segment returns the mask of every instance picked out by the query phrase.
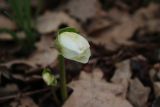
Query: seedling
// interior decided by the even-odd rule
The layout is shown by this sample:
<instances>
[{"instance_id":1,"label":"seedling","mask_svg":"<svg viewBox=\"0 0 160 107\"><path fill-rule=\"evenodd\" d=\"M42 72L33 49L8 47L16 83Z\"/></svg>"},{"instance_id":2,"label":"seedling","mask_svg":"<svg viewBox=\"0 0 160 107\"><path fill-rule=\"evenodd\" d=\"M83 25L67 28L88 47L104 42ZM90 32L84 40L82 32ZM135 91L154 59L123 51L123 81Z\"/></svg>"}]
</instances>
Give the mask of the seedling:
<instances>
[{"instance_id":1,"label":"seedling","mask_svg":"<svg viewBox=\"0 0 160 107\"><path fill-rule=\"evenodd\" d=\"M59 58L58 56L59 61L60 75L60 85L61 93L61 97L64 103L68 96L67 92L66 77L65 65L64 60L65 60L64 58L68 59L82 63L87 63L91 54L90 50L90 46L87 40L82 36L73 28L68 27L63 29L62 29L58 31L57 37L55 43L56 41L56 47L59 52ZM45 78L48 79L47 81L53 80L49 78ZM53 82L48 82L48 84L52 83Z\"/></svg>"}]
</instances>

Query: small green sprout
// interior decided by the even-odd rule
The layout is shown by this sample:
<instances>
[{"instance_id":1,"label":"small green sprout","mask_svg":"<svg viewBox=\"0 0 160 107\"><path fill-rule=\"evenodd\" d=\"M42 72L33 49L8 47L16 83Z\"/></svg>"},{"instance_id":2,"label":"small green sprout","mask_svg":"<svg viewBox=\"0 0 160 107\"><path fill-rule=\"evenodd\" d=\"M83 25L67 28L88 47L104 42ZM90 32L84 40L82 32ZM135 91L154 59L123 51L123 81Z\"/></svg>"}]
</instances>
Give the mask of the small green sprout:
<instances>
[{"instance_id":1,"label":"small green sprout","mask_svg":"<svg viewBox=\"0 0 160 107\"><path fill-rule=\"evenodd\" d=\"M56 77L52 74L50 69L47 68L43 70L42 77L45 82L48 86L56 86L57 85L57 81Z\"/></svg>"}]
</instances>

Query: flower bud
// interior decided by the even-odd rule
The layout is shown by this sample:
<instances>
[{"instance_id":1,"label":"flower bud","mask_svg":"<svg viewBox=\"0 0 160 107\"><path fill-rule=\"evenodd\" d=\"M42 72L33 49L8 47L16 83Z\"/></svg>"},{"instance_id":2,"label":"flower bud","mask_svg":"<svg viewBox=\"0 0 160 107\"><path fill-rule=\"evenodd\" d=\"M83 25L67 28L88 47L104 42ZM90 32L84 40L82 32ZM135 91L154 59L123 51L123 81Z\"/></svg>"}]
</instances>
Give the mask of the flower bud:
<instances>
[{"instance_id":1,"label":"flower bud","mask_svg":"<svg viewBox=\"0 0 160 107\"><path fill-rule=\"evenodd\" d=\"M67 59L73 60L79 62L83 63L87 63L91 54L90 50L90 46L87 40L82 36L76 32L75 31L73 28L64 28L66 29L62 29L59 33L56 40L56 45L60 53L63 56Z\"/></svg>"},{"instance_id":2,"label":"flower bud","mask_svg":"<svg viewBox=\"0 0 160 107\"><path fill-rule=\"evenodd\" d=\"M48 86L56 86L57 85L57 81L55 77L51 72L50 69L44 69L42 75L42 77L45 82Z\"/></svg>"}]
</instances>

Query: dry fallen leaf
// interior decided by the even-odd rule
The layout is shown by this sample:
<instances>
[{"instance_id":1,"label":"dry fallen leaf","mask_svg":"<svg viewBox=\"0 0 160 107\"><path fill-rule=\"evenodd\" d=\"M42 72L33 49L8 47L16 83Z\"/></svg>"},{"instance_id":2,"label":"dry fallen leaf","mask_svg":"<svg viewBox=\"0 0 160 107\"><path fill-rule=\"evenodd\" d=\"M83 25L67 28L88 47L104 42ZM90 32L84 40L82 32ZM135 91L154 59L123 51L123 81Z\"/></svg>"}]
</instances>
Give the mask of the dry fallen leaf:
<instances>
[{"instance_id":1,"label":"dry fallen leaf","mask_svg":"<svg viewBox=\"0 0 160 107\"><path fill-rule=\"evenodd\" d=\"M155 19L159 17L157 17L159 13L160 5L157 3L150 3L148 6L140 9L135 13L134 17L140 17L144 19L144 18L148 20L151 19Z\"/></svg>"},{"instance_id":2,"label":"dry fallen leaf","mask_svg":"<svg viewBox=\"0 0 160 107\"><path fill-rule=\"evenodd\" d=\"M160 96L160 82L155 82L153 83L154 87L154 91L157 98L158 97Z\"/></svg>"},{"instance_id":3,"label":"dry fallen leaf","mask_svg":"<svg viewBox=\"0 0 160 107\"><path fill-rule=\"evenodd\" d=\"M0 33L0 41L8 41L13 40L12 34L11 36L9 33Z\"/></svg>"},{"instance_id":4,"label":"dry fallen leaf","mask_svg":"<svg viewBox=\"0 0 160 107\"><path fill-rule=\"evenodd\" d=\"M130 81L129 91L127 95L128 95L129 102L130 100L133 105L134 103L134 106L139 107L146 107L148 98L149 97L150 89L151 88L147 87L143 86L143 85L138 78L136 78Z\"/></svg>"},{"instance_id":5,"label":"dry fallen leaf","mask_svg":"<svg viewBox=\"0 0 160 107\"><path fill-rule=\"evenodd\" d=\"M116 63L116 68L117 68L114 75L113 76L111 80L113 83L117 84L122 85L123 88L124 86L124 98L125 98L127 93L130 79L132 75L131 69L130 66L130 60L126 60L122 62L121 62L117 64Z\"/></svg>"},{"instance_id":6,"label":"dry fallen leaf","mask_svg":"<svg viewBox=\"0 0 160 107\"><path fill-rule=\"evenodd\" d=\"M11 102L10 105L12 107L38 107L38 105L29 97L23 97L25 98L21 98L17 100Z\"/></svg>"},{"instance_id":7,"label":"dry fallen leaf","mask_svg":"<svg viewBox=\"0 0 160 107\"><path fill-rule=\"evenodd\" d=\"M12 21L6 17L2 15L0 15L0 29L3 28L10 29L11 30L15 30L16 28L16 24Z\"/></svg>"},{"instance_id":8,"label":"dry fallen leaf","mask_svg":"<svg viewBox=\"0 0 160 107\"><path fill-rule=\"evenodd\" d=\"M70 97L68 98L63 107L132 107L132 106L127 100L120 96L124 93L123 88L121 85L108 83L103 79L102 78L103 75L100 69L96 69L92 72L94 73L87 73L83 71L81 73L79 80L72 81L69 85L74 90Z\"/></svg>"},{"instance_id":9,"label":"dry fallen leaf","mask_svg":"<svg viewBox=\"0 0 160 107\"><path fill-rule=\"evenodd\" d=\"M36 44L37 48L37 50L29 57L28 61L34 63L36 65L38 65L43 68L44 67L51 65L55 63L58 55L58 51L54 48L53 49L54 45L54 41L52 37L53 36L48 35L50 36L45 36L45 35L41 37L41 41L40 42Z\"/></svg>"},{"instance_id":10,"label":"dry fallen leaf","mask_svg":"<svg viewBox=\"0 0 160 107\"><path fill-rule=\"evenodd\" d=\"M49 66L56 66L53 64L56 64L56 60L58 55L58 51L54 48L53 49L54 44L52 36L48 35L49 36L45 35L44 35L40 38L42 39L37 43L36 42L36 47L37 47L36 51L34 51L32 55L31 55L27 58L22 59L18 59L7 62L3 64L0 65L3 66L7 66L5 67L9 68L14 64L26 64L26 65L31 67L31 70L33 70L46 67Z\"/></svg>"},{"instance_id":11,"label":"dry fallen leaf","mask_svg":"<svg viewBox=\"0 0 160 107\"><path fill-rule=\"evenodd\" d=\"M102 28L102 30L98 30L101 32L95 34L94 36L89 39L93 42L93 43L98 44L104 45L107 49L111 50L115 50L116 49L121 45L127 44L128 45L133 43L128 41L132 36L133 34L139 26L140 22L136 20L134 21L130 15L126 13L121 12L117 10L113 10L115 9L111 10L108 14L106 18L112 19L111 22L114 23L114 26L111 26L111 28Z\"/></svg>"},{"instance_id":12,"label":"dry fallen leaf","mask_svg":"<svg viewBox=\"0 0 160 107\"><path fill-rule=\"evenodd\" d=\"M47 11L45 14L39 17L38 16L36 27L39 32L43 34L48 33L54 32L57 31L61 24L62 25L66 25L72 27L73 27L80 30L80 27L77 22L68 15L66 13L62 12L51 12Z\"/></svg>"},{"instance_id":13,"label":"dry fallen leaf","mask_svg":"<svg viewBox=\"0 0 160 107\"><path fill-rule=\"evenodd\" d=\"M2 32L4 33L0 33L0 41L14 41L14 39L12 35L8 33ZM24 32L22 31L18 31L20 32L15 32L17 37L19 38L17 39L25 39L26 36Z\"/></svg>"},{"instance_id":14,"label":"dry fallen leaf","mask_svg":"<svg viewBox=\"0 0 160 107\"><path fill-rule=\"evenodd\" d=\"M100 9L100 5L98 1L99 0L88 0L82 1L84 0L71 0L65 5L65 9L69 12L70 15L78 19L83 22L84 22L88 19L94 17L99 13Z\"/></svg>"},{"instance_id":15,"label":"dry fallen leaf","mask_svg":"<svg viewBox=\"0 0 160 107\"><path fill-rule=\"evenodd\" d=\"M159 26L160 26L159 19L156 19L156 15L158 10L159 10L159 4L158 6L155 4L150 4L149 6L144 8L144 9L138 11L134 14L133 15L129 15L128 13L115 9L110 10L106 16L106 20L110 19L111 22L109 22L114 24L114 26L107 27L102 25L103 26L98 28L101 28L97 30L100 32L95 33L89 32L91 31L92 27L87 29L91 30L87 32L94 34L92 35L94 36L90 36L90 39L93 43L98 44L104 45L107 49L111 50L115 50L121 46L122 45L132 45L134 42L130 40L138 29L143 28L144 28L145 32L152 31L160 31ZM101 26L100 24L99 26Z\"/></svg>"}]
</instances>

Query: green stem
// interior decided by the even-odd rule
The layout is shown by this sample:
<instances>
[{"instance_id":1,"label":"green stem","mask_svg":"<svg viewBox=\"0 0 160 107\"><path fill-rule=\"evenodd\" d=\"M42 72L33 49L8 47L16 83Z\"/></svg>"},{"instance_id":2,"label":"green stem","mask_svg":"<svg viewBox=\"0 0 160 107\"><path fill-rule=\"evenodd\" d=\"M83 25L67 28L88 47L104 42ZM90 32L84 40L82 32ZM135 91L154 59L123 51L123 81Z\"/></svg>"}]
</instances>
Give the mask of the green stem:
<instances>
[{"instance_id":1,"label":"green stem","mask_svg":"<svg viewBox=\"0 0 160 107\"><path fill-rule=\"evenodd\" d=\"M62 101L64 102L66 100L67 96L67 90L66 79L65 66L64 61L64 57L61 55L60 54L58 58L59 58L60 75L60 85L61 93Z\"/></svg>"}]
</instances>

